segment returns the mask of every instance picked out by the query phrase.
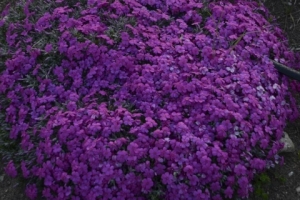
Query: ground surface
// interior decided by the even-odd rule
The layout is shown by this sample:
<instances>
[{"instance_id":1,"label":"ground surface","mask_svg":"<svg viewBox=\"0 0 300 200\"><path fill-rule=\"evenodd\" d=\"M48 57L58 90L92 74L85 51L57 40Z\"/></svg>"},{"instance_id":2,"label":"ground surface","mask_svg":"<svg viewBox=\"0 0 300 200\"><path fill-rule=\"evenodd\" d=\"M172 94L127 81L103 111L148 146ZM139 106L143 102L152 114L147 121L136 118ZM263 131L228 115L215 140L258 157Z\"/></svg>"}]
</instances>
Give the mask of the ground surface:
<instances>
[{"instance_id":1,"label":"ground surface","mask_svg":"<svg viewBox=\"0 0 300 200\"><path fill-rule=\"evenodd\" d=\"M282 154L285 159L285 164L282 166L278 166L273 169L267 171L263 176L259 177L256 186L261 186L256 188L256 196L254 193L249 200L269 199L270 200L300 200L300 196L296 192L296 188L300 186L300 118L294 122L288 124L286 131L295 144L296 150L295 152ZM300 51L300 0L266 0L265 4L275 17L281 28L285 30L289 41L290 47L295 51ZM4 175L3 165L0 164L0 200L25 200L27 199L23 194L24 185L18 180L10 178ZM13 2L10 0L2 0L0 3L0 10L6 2ZM298 101L298 105L300 105L300 98L297 96Z\"/></svg>"},{"instance_id":2,"label":"ground surface","mask_svg":"<svg viewBox=\"0 0 300 200\"><path fill-rule=\"evenodd\" d=\"M265 184L261 189L267 193L269 200L300 200L300 195L297 195L296 188L300 186L300 119L297 120L288 124L286 128L286 132L287 132L294 143L296 148L295 152L282 154L285 160L285 164L282 166L278 166L266 172L266 175L270 178L270 182ZM294 51L300 51L300 0L266 0L265 4L271 12L276 19L280 26L285 32L288 38L290 46ZM262 199L257 196L251 198L251 200ZM298 99L298 105L300 105L300 99L298 95L295 99Z\"/></svg>"}]
</instances>

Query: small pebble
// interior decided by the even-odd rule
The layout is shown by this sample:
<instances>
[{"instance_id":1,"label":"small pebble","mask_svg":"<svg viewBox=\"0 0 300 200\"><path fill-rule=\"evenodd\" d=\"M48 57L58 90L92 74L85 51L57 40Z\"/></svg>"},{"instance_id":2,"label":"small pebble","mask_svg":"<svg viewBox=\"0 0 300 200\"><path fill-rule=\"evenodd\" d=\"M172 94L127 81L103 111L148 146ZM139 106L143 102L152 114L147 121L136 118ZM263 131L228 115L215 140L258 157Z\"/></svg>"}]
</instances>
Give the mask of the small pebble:
<instances>
[{"instance_id":1,"label":"small pebble","mask_svg":"<svg viewBox=\"0 0 300 200\"><path fill-rule=\"evenodd\" d=\"M295 173L292 171L287 175L290 177Z\"/></svg>"},{"instance_id":2,"label":"small pebble","mask_svg":"<svg viewBox=\"0 0 300 200\"><path fill-rule=\"evenodd\" d=\"M283 143L284 143L284 148L279 151L279 153L288 152L294 152L295 150L295 146L294 144L286 132L284 132L284 136L283 137L280 141Z\"/></svg>"},{"instance_id":3,"label":"small pebble","mask_svg":"<svg viewBox=\"0 0 300 200\"><path fill-rule=\"evenodd\" d=\"M0 177L0 181L1 183L4 179L4 175L1 175Z\"/></svg>"},{"instance_id":4,"label":"small pebble","mask_svg":"<svg viewBox=\"0 0 300 200\"><path fill-rule=\"evenodd\" d=\"M296 192L297 192L299 196L300 194L300 186L296 188Z\"/></svg>"}]
</instances>

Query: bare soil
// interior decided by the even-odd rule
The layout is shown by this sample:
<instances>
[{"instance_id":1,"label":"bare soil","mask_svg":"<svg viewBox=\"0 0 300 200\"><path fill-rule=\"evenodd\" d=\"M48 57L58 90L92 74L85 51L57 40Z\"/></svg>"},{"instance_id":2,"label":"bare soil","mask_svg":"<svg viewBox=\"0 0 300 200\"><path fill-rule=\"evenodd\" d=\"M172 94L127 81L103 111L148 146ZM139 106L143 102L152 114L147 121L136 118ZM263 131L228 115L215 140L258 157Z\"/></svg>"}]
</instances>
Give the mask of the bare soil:
<instances>
[{"instance_id":1,"label":"bare soil","mask_svg":"<svg viewBox=\"0 0 300 200\"><path fill-rule=\"evenodd\" d=\"M287 153L281 154L284 156L285 164L282 166L277 166L273 169L267 171L266 173L270 179L270 183L263 185L261 189L268 194L269 197L264 199L274 200L300 200L300 195L296 193L296 188L300 186L300 117L296 121L288 123L285 130L288 134L294 143L296 148L295 152L291 153ZM290 48L296 52L300 52L300 0L266 0L264 4L267 6L270 11L275 18L281 29L285 31L289 44ZM250 200L256 200L263 199L265 198L260 197L253 194ZM299 93L295 98L297 99L297 104L300 105Z\"/></svg>"}]
</instances>

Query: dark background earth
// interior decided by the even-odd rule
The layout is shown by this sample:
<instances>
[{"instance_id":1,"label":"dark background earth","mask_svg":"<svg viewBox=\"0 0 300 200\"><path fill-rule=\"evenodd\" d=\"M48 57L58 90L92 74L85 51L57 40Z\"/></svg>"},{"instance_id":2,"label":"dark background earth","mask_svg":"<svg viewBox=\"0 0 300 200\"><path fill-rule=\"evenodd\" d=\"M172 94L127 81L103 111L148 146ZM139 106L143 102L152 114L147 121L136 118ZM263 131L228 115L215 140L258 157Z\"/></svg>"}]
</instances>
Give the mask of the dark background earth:
<instances>
[{"instance_id":1,"label":"dark background earth","mask_svg":"<svg viewBox=\"0 0 300 200\"><path fill-rule=\"evenodd\" d=\"M268 198L263 198L258 196L254 194L249 200L269 199L270 200L300 200L300 194L297 194L296 189L298 187L300 187L300 124L300 117L295 121L291 122L287 125L285 130L288 134L292 140L295 145L296 149L293 153L283 153L285 164L282 166L277 166L273 169L267 171L266 174L270 179L270 182L263 185L261 189L268 194ZM280 28L284 30L288 39L290 47L293 51L300 53L300 0L266 0L264 3L268 8L276 20L280 27ZM299 93L296 97L299 107L300 103Z\"/></svg>"},{"instance_id":2,"label":"dark background earth","mask_svg":"<svg viewBox=\"0 0 300 200\"><path fill-rule=\"evenodd\" d=\"M256 179L254 184L255 188L255 192L253 194L248 200L257 200L261 199L266 200L300 200L300 195L296 193L296 188L300 186L300 118L295 121L287 124L286 131L294 143L296 148L295 152L289 153L283 153L285 164L282 166L277 166L273 169L267 171L261 176ZM265 0L264 3L269 9L279 25L285 32L288 39L290 47L292 50L300 52L300 0ZM24 194L24 183L19 180L10 178L5 175L3 170L4 166L0 162L0 200L25 200L27 199ZM0 10L9 2L13 0L0 0ZM295 98L298 99L298 105L300 105L300 94Z\"/></svg>"}]
</instances>

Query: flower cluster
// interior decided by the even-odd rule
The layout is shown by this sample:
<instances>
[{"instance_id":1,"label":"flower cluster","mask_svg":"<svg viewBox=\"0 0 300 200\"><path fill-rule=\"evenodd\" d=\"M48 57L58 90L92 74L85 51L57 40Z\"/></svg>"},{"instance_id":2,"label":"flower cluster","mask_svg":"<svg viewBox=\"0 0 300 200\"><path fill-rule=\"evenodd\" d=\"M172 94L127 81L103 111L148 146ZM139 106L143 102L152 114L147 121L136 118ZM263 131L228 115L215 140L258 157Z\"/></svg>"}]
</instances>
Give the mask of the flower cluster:
<instances>
[{"instance_id":1,"label":"flower cluster","mask_svg":"<svg viewBox=\"0 0 300 200\"><path fill-rule=\"evenodd\" d=\"M3 125L0 132L6 132L5 141L15 141L19 154L9 156L6 172L14 177L18 174L37 183L26 186L26 195L33 200L40 193L47 199L85 199L89 200L102 199L204 199L220 200L226 198L247 197L252 190L251 182L254 175L282 160L277 154L282 145L280 141L286 121L298 116L295 100L288 91L288 80L278 74L270 59L275 59L285 64L296 64L299 57L289 51L282 32L268 21L268 12L264 7L253 1L240 1L150 0L91 0L71 1L57 0L31 1L17 3L13 9L4 11L1 19L1 37L5 37L5 46L0 49L5 58L4 67L0 66L0 83L1 111L0 120ZM17 8L23 12L14 13Z\"/></svg>"}]
</instances>

